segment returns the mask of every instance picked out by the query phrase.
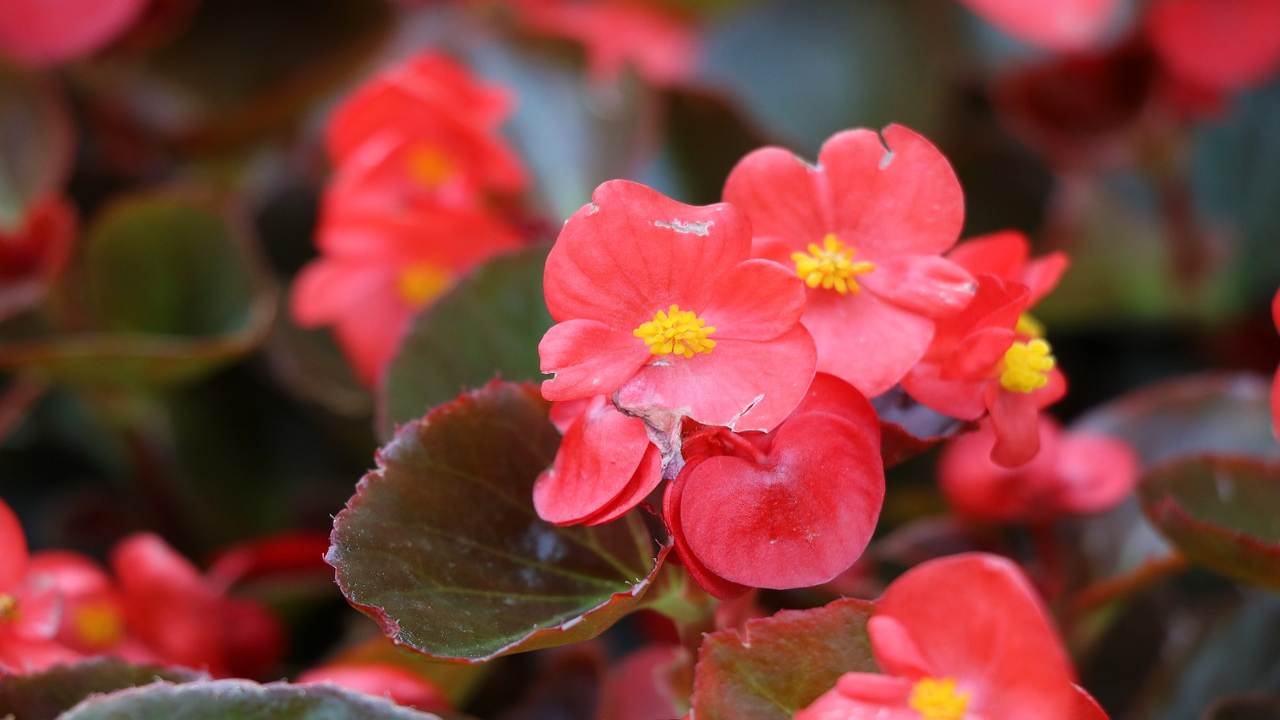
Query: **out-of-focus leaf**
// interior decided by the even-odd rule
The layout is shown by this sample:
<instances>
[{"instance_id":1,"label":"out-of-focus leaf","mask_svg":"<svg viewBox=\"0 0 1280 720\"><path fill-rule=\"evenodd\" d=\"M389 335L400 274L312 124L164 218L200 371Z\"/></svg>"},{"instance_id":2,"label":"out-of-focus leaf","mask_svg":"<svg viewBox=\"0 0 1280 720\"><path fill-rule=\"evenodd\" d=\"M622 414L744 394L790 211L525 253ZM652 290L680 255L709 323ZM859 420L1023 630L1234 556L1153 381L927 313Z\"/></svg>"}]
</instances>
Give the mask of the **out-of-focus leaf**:
<instances>
[{"instance_id":1,"label":"out-of-focus leaf","mask_svg":"<svg viewBox=\"0 0 1280 720\"><path fill-rule=\"evenodd\" d=\"M537 380L540 376L537 345L552 322L542 299L542 275L547 249L540 246L497 258L462 280L454 289L417 315L390 365L380 395L380 423L384 437L389 437L396 426L418 418L431 408L456 397L462 391L481 386L496 376L509 381Z\"/></svg>"},{"instance_id":2,"label":"out-of-focus leaf","mask_svg":"<svg viewBox=\"0 0 1280 720\"><path fill-rule=\"evenodd\" d=\"M316 99L346 79L377 48L386 31L391 16L384 3L359 0L315 0L304 4L243 0L202 1L185 31L166 44L142 52L113 54L79 68L76 78L92 102L111 109L110 115L119 118L122 105L136 133L184 145L196 150L211 150L258 139L294 120Z\"/></svg>"},{"instance_id":3,"label":"out-of-focus leaf","mask_svg":"<svg viewBox=\"0 0 1280 720\"><path fill-rule=\"evenodd\" d=\"M1280 464L1259 462L1243 458L1205 456L1172 462L1146 474L1138 487L1146 516L1190 559L1222 574L1275 590L1280 590Z\"/></svg>"},{"instance_id":4,"label":"out-of-focus leaf","mask_svg":"<svg viewBox=\"0 0 1280 720\"><path fill-rule=\"evenodd\" d=\"M275 310L275 291L262 272L244 230L211 202L175 192L158 192L126 198L104 211L94 222L86 242L83 267L64 278L70 308L63 313L65 329L53 330L0 344L0 367L33 371L63 382L132 385L175 382L193 378L251 349L265 337Z\"/></svg>"},{"instance_id":5,"label":"out-of-focus leaf","mask_svg":"<svg viewBox=\"0 0 1280 720\"><path fill-rule=\"evenodd\" d=\"M881 435L881 450L886 468L899 464L958 434L966 428L966 423L940 414L913 400L898 387L871 400L880 419Z\"/></svg>"},{"instance_id":6,"label":"out-of-focus leaf","mask_svg":"<svg viewBox=\"0 0 1280 720\"><path fill-rule=\"evenodd\" d=\"M0 717L10 716L22 720L52 720L89 696L162 681L177 683L189 682L208 678L203 674L188 670L150 665L133 665L117 659L97 658L70 665L53 667L40 673L0 677Z\"/></svg>"},{"instance_id":7,"label":"out-of-focus leaf","mask_svg":"<svg viewBox=\"0 0 1280 720\"><path fill-rule=\"evenodd\" d=\"M25 73L0 63L0 232L11 230L20 225L33 203L60 189L69 171L74 148L71 124L62 100L48 81L33 74Z\"/></svg>"},{"instance_id":8,"label":"out-of-focus leaf","mask_svg":"<svg viewBox=\"0 0 1280 720\"><path fill-rule=\"evenodd\" d=\"M563 220L588 201L595 186L609 179L634 177L647 157L656 149L656 96L633 75L625 73L616 84L593 85L579 68L535 47L496 42L474 42L463 48L476 71L487 80L509 87L519 100L515 112L505 127L532 174L531 186L542 210L551 217Z\"/></svg>"},{"instance_id":9,"label":"out-of-focus leaf","mask_svg":"<svg viewBox=\"0 0 1280 720\"><path fill-rule=\"evenodd\" d=\"M1273 720L1280 717L1280 696L1274 695L1258 695L1254 696L1227 699L1215 704L1204 716L1203 720Z\"/></svg>"},{"instance_id":10,"label":"out-of-focus leaf","mask_svg":"<svg viewBox=\"0 0 1280 720\"><path fill-rule=\"evenodd\" d=\"M703 89L682 88L669 91L666 97L666 114L669 140L685 185L684 201L696 204L720 202L724 181L736 163L749 152L768 143L763 133L751 125L727 99L712 91Z\"/></svg>"},{"instance_id":11,"label":"out-of-focus leaf","mask_svg":"<svg viewBox=\"0 0 1280 720\"><path fill-rule=\"evenodd\" d=\"M767 618L748 620L742 628L719 631L705 636L698 655L692 709L698 720L787 720L834 686L839 676L847 672L879 672L871 652L866 624L871 614L871 603L846 597L814 610L785 610Z\"/></svg>"},{"instance_id":12,"label":"out-of-focus leaf","mask_svg":"<svg viewBox=\"0 0 1280 720\"><path fill-rule=\"evenodd\" d=\"M329 720L337 718L360 718L364 720L438 720L437 716L397 706L385 699L343 690L331 685L294 685L281 684L261 685L241 680L224 680L174 685L161 683L88 699L62 716L62 720L227 720Z\"/></svg>"},{"instance_id":13,"label":"out-of-focus leaf","mask_svg":"<svg viewBox=\"0 0 1280 720\"><path fill-rule=\"evenodd\" d=\"M560 437L547 418L548 405L533 387L496 382L433 410L424 418L404 426L378 454L379 468L362 479L346 509L336 517L328 561L336 568L339 585L350 602L380 623L385 633L399 644L435 657L479 663L507 653L572 643L594 637L635 607L656 576L670 545L659 546L639 511L600 527L559 528L539 520L532 506L532 486L538 474L552 462Z\"/></svg>"},{"instance_id":14,"label":"out-of-focus leaf","mask_svg":"<svg viewBox=\"0 0 1280 720\"><path fill-rule=\"evenodd\" d=\"M953 25L937 15L960 11L928 2L846 2L842 0L792 0L754 4L724 19L707 31L705 73L714 84L728 88L773 135L811 157L825 138L840 129L859 126L878 128L898 121L930 135L942 98L940 73L945 72Z\"/></svg>"}]
</instances>

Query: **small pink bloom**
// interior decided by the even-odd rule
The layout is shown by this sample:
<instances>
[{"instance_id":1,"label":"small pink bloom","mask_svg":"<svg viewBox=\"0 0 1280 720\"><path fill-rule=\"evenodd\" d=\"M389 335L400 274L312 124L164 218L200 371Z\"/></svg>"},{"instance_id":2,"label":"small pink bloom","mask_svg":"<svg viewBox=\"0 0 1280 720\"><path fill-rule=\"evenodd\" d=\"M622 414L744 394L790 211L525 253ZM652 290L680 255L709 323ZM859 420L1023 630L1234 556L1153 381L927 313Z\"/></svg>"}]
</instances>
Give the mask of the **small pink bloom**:
<instances>
[{"instance_id":1,"label":"small pink bloom","mask_svg":"<svg viewBox=\"0 0 1280 720\"><path fill-rule=\"evenodd\" d=\"M1188 84L1212 91L1231 91L1261 84L1280 68L1280 4L1274 0L1154 0L1146 16L1146 30L1152 44L1171 73Z\"/></svg>"},{"instance_id":2,"label":"small pink bloom","mask_svg":"<svg viewBox=\"0 0 1280 720\"><path fill-rule=\"evenodd\" d=\"M1083 49L1101 40L1111 20L1116 16L1120 4L1118 0L961 0L969 8L1006 32L1023 41L1053 50L1074 51Z\"/></svg>"},{"instance_id":3,"label":"small pink bloom","mask_svg":"<svg viewBox=\"0 0 1280 720\"><path fill-rule=\"evenodd\" d=\"M27 65L51 65L85 56L106 46L131 26L141 15L149 0L4 0L0 5L0 54Z\"/></svg>"}]
</instances>

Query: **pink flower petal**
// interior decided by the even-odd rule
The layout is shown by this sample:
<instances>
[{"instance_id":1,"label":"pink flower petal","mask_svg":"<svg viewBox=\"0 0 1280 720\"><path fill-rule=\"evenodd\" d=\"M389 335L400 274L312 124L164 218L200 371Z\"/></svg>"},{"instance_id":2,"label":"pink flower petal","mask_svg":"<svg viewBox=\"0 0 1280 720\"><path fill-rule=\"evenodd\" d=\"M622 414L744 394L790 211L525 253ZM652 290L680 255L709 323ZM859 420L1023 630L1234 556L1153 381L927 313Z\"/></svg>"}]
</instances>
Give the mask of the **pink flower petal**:
<instances>
[{"instance_id":1,"label":"pink flower petal","mask_svg":"<svg viewBox=\"0 0 1280 720\"><path fill-rule=\"evenodd\" d=\"M555 374L554 378L542 382L543 397L554 401L569 400L610 394L635 374L652 355L644 343L629 333L620 332L600 322L584 319L573 319L558 323L548 330L539 345L542 372Z\"/></svg>"},{"instance_id":2,"label":"pink flower petal","mask_svg":"<svg viewBox=\"0 0 1280 720\"><path fill-rule=\"evenodd\" d=\"M934 327L933 321L884 301L869 292L843 296L829 291L811 290L802 322L813 336L818 352L817 370L834 375L853 385L868 398L879 395L898 383L923 356L933 337Z\"/></svg>"}]
</instances>

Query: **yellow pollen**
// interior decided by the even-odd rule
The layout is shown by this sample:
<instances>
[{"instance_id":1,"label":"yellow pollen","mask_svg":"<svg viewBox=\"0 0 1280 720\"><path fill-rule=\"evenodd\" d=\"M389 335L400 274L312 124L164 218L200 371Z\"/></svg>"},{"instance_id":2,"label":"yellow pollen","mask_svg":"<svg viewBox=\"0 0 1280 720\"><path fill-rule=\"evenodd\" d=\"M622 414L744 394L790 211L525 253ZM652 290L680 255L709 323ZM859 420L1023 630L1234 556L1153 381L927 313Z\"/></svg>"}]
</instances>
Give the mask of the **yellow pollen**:
<instances>
[{"instance_id":1,"label":"yellow pollen","mask_svg":"<svg viewBox=\"0 0 1280 720\"><path fill-rule=\"evenodd\" d=\"M0 622L7 622L16 620L18 617L18 603L16 598L8 594L0 594Z\"/></svg>"},{"instance_id":2,"label":"yellow pollen","mask_svg":"<svg viewBox=\"0 0 1280 720\"><path fill-rule=\"evenodd\" d=\"M680 355L686 358L691 358L698 353L710 353L716 344L709 336L716 331L716 327L706 327L705 322L693 312L680 310L678 305L672 304L667 311L658 310L653 320L643 323L633 331L633 335L643 341L653 355Z\"/></svg>"},{"instance_id":3,"label":"yellow pollen","mask_svg":"<svg viewBox=\"0 0 1280 720\"><path fill-rule=\"evenodd\" d=\"M914 684L909 701L909 706L918 712L923 720L962 720L970 699L969 693L959 691L955 680L949 679L923 678Z\"/></svg>"},{"instance_id":4,"label":"yellow pollen","mask_svg":"<svg viewBox=\"0 0 1280 720\"><path fill-rule=\"evenodd\" d=\"M1004 354L1003 367L999 380L1003 388L1013 392L1030 393L1043 387L1048 383L1048 373L1057 365L1051 347L1047 341L1039 337L1026 342L1014 342Z\"/></svg>"},{"instance_id":5,"label":"yellow pollen","mask_svg":"<svg viewBox=\"0 0 1280 720\"><path fill-rule=\"evenodd\" d=\"M108 648L116 644L122 637L124 629L121 615L116 608L106 603L87 604L77 609L73 617L74 627L81 641L87 646L93 648Z\"/></svg>"},{"instance_id":6,"label":"yellow pollen","mask_svg":"<svg viewBox=\"0 0 1280 720\"><path fill-rule=\"evenodd\" d=\"M424 264L410 265L402 270L397 281L397 289L401 299L410 307L419 308L426 304L440 294L449 286L451 279L449 274L433 266Z\"/></svg>"},{"instance_id":7,"label":"yellow pollen","mask_svg":"<svg viewBox=\"0 0 1280 720\"><path fill-rule=\"evenodd\" d=\"M1031 338L1043 338L1045 334L1045 329L1043 324L1037 319L1029 313L1023 313L1019 318L1015 327L1015 331L1018 335Z\"/></svg>"},{"instance_id":8,"label":"yellow pollen","mask_svg":"<svg viewBox=\"0 0 1280 720\"><path fill-rule=\"evenodd\" d=\"M807 252L793 252L791 258L795 262L797 275L811 288L833 289L842 295L851 292L856 293L860 292L860 286L856 280L856 276L873 271L876 267L873 263L866 261L853 262L855 250L845 245L833 234L828 233L823 240L821 248L817 243L810 243L807 247Z\"/></svg>"},{"instance_id":9,"label":"yellow pollen","mask_svg":"<svg viewBox=\"0 0 1280 720\"><path fill-rule=\"evenodd\" d=\"M427 145L419 145L409 151L406 161L409 174L415 181L429 189L438 189L449 181L455 174L454 164L449 157L435 147Z\"/></svg>"}]
</instances>

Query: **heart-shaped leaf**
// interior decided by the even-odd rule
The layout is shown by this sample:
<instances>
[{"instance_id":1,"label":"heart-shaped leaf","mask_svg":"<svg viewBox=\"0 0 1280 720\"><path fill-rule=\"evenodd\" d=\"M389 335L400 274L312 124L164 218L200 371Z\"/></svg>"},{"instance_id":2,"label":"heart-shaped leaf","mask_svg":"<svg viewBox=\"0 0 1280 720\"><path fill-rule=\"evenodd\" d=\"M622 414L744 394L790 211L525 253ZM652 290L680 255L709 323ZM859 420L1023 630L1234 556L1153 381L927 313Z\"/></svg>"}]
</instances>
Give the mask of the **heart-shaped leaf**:
<instances>
[{"instance_id":1,"label":"heart-shaped leaf","mask_svg":"<svg viewBox=\"0 0 1280 720\"><path fill-rule=\"evenodd\" d=\"M594 528L560 528L541 521L533 510L532 489L536 476L552 462L560 437L547 417L548 405L531 386L494 382L483 389L468 393L407 425L378 453L378 469L363 477L355 495L335 521L328 559L348 600L380 623L387 635L400 644L439 658L479 662L508 653L570 643L594 637L637 605L655 577L669 546L658 546L643 516L634 512L617 521Z\"/></svg>"},{"instance_id":2,"label":"heart-shaped leaf","mask_svg":"<svg viewBox=\"0 0 1280 720\"><path fill-rule=\"evenodd\" d=\"M844 597L816 610L784 610L768 618L748 620L742 628L718 631L705 636L699 652L692 703L694 715L700 720L787 720L834 686L838 678L846 672L878 672L865 627L873 609L869 602Z\"/></svg>"},{"instance_id":3,"label":"heart-shaped leaf","mask_svg":"<svg viewBox=\"0 0 1280 720\"><path fill-rule=\"evenodd\" d=\"M52 720L89 696L162 681L178 683L206 679L205 675L188 670L149 665L133 665L117 659L99 658L65 666L57 666L39 673L0 677L0 718L9 716L23 720Z\"/></svg>"},{"instance_id":4,"label":"heart-shaped leaf","mask_svg":"<svg viewBox=\"0 0 1280 720\"><path fill-rule=\"evenodd\" d=\"M10 231L19 226L33 205L61 188L69 170L74 149L72 127L62 100L46 80L0 64L0 232Z\"/></svg>"},{"instance_id":5,"label":"heart-shaped leaf","mask_svg":"<svg viewBox=\"0 0 1280 720\"><path fill-rule=\"evenodd\" d=\"M0 344L0 368L33 370L64 382L127 384L175 382L197 376L251 349L264 338L275 310L275 292L261 270L241 228L212 203L190 195L173 192L158 192L128 198L110 207L97 218L88 234L82 267L67 276L63 295L67 301L58 329Z\"/></svg>"},{"instance_id":6,"label":"heart-shaped leaf","mask_svg":"<svg viewBox=\"0 0 1280 720\"><path fill-rule=\"evenodd\" d=\"M1243 458L1206 456L1172 462L1156 469L1143 478L1139 490L1144 511L1161 532L1190 559L1225 575L1275 590L1280 590L1280 465Z\"/></svg>"},{"instance_id":7,"label":"heart-shaped leaf","mask_svg":"<svg viewBox=\"0 0 1280 720\"><path fill-rule=\"evenodd\" d=\"M537 344L552 322L542 299L542 274L548 248L538 247L498 258L475 271L416 317L390 365L380 395L380 418L384 436L389 437L396 426L418 418L428 409L452 399L465 389L479 387L495 376L511 381L537 380L540 376Z\"/></svg>"},{"instance_id":8,"label":"heart-shaped leaf","mask_svg":"<svg viewBox=\"0 0 1280 720\"><path fill-rule=\"evenodd\" d=\"M295 720L329 720L335 718L360 718L364 720L439 720L437 716L397 706L384 699L347 691L331 685L294 685L282 684L261 685L241 680L222 680L175 685L160 683L90 698L62 715L60 720L250 720L269 718Z\"/></svg>"}]
</instances>

